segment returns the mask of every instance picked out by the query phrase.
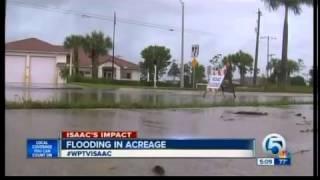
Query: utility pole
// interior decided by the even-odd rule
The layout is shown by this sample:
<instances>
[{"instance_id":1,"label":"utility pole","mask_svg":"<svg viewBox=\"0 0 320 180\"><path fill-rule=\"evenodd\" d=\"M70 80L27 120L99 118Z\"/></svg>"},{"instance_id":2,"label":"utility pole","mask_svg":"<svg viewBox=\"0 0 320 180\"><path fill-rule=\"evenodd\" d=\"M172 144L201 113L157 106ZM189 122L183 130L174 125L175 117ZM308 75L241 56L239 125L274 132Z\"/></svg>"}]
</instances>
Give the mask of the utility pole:
<instances>
[{"instance_id":1,"label":"utility pole","mask_svg":"<svg viewBox=\"0 0 320 180\"><path fill-rule=\"evenodd\" d=\"M180 1L180 2L182 6L182 32L181 37L182 35L181 40L181 68L180 72L181 70L180 77L180 87L183 88L184 88L184 61L183 63L184 59L184 2L181 0Z\"/></svg>"},{"instance_id":2,"label":"utility pole","mask_svg":"<svg viewBox=\"0 0 320 180\"><path fill-rule=\"evenodd\" d=\"M268 67L270 54L269 53L269 44L270 38L272 40L277 38L267 35L269 36L264 36L260 38L263 39L267 39L267 68L266 66L267 79L269 76L269 72Z\"/></svg>"},{"instance_id":3,"label":"utility pole","mask_svg":"<svg viewBox=\"0 0 320 180\"><path fill-rule=\"evenodd\" d=\"M72 70L73 66L72 68L73 58L73 49L70 50L70 54L69 59L70 57L69 62L69 76L73 75L72 74Z\"/></svg>"},{"instance_id":4,"label":"utility pole","mask_svg":"<svg viewBox=\"0 0 320 180\"><path fill-rule=\"evenodd\" d=\"M158 65L154 64L154 88L158 87L156 85L157 77L156 72L157 74L157 66Z\"/></svg>"},{"instance_id":5,"label":"utility pole","mask_svg":"<svg viewBox=\"0 0 320 180\"><path fill-rule=\"evenodd\" d=\"M155 45L152 50L153 54L154 69L154 88L158 87L156 86L157 76L157 63L158 65L157 61L157 57L155 57Z\"/></svg>"},{"instance_id":6,"label":"utility pole","mask_svg":"<svg viewBox=\"0 0 320 180\"><path fill-rule=\"evenodd\" d=\"M112 52L113 50L112 61L112 80L114 80L114 56L115 42L115 33L116 19L116 14L114 11L114 22L113 26L114 24L113 29L113 46L112 44L113 49Z\"/></svg>"},{"instance_id":7,"label":"utility pole","mask_svg":"<svg viewBox=\"0 0 320 180\"><path fill-rule=\"evenodd\" d=\"M258 55L259 45L259 41L260 25L260 17L262 14L259 8L258 10L258 14L257 29L256 45L255 57L254 66L254 67L253 85L256 85L257 73L257 67Z\"/></svg>"},{"instance_id":8,"label":"utility pole","mask_svg":"<svg viewBox=\"0 0 320 180\"><path fill-rule=\"evenodd\" d=\"M192 70L193 74L193 88L195 88L195 73L196 69L197 68L193 67L193 72Z\"/></svg>"}]
</instances>

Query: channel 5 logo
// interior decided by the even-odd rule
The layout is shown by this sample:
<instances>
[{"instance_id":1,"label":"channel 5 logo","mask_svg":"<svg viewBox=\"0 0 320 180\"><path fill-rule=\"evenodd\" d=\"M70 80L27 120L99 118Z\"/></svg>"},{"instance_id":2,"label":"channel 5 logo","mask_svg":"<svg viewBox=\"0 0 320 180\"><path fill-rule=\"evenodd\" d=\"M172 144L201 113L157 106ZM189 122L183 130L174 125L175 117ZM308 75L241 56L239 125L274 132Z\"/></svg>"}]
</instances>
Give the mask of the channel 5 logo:
<instances>
[{"instance_id":1,"label":"channel 5 logo","mask_svg":"<svg viewBox=\"0 0 320 180\"><path fill-rule=\"evenodd\" d=\"M284 138L284 137L279 134L275 133L274 133L267 135L264 139L262 145L263 151L267 154L277 155L281 152L284 152L286 149L286 142Z\"/></svg>"},{"instance_id":2,"label":"channel 5 logo","mask_svg":"<svg viewBox=\"0 0 320 180\"><path fill-rule=\"evenodd\" d=\"M257 158L257 165L264 166L290 166L291 164L291 157L290 153L286 150L286 142L284 138L284 137L279 134L275 133L274 133L267 135L264 139L262 143L263 152L269 155L273 155L273 157L271 158Z\"/></svg>"}]
</instances>

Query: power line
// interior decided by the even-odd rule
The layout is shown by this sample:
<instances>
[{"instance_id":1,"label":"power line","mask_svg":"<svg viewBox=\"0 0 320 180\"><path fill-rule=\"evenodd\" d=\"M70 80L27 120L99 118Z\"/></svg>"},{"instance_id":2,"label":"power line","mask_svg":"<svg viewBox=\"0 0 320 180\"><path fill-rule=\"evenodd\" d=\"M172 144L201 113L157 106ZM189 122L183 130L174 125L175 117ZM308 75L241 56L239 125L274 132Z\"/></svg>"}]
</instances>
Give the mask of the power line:
<instances>
[{"instance_id":1,"label":"power line","mask_svg":"<svg viewBox=\"0 0 320 180\"><path fill-rule=\"evenodd\" d=\"M85 12L84 12L73 10L64 9L52 7L48 7L44 5L33 3L10 0L7 4L10 5L14 5L27 8L31 8L50 11L60 13L79 16L83 18L90 18L108 21L113 22L113 17L109 16L104 16L104 15ZM175 27L173 26L163 25L151 23L139 21L125 18L118 18L117 16L117 21L121 23L129 24L133 25L142 26L150 28L159 29L169 31L181 31L181 28ZM200 31L189 29L185 29L185 32L190 33L196 33L204 35L212 35L214 34L208 32ZM9 4L12 3L14 4Z\"/></svg>"}]
</instances>

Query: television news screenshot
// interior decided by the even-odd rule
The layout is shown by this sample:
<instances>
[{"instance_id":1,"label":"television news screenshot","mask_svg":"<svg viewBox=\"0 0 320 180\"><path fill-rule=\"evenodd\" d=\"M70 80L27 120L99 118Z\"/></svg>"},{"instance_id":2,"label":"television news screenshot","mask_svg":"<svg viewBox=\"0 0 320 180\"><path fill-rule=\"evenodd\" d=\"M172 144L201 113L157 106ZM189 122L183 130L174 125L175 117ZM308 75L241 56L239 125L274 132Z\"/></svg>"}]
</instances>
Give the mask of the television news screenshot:
<instances>
[{"instance_id":1,"label":"television news screenshot","mask_svg":"<svg viewBox=\"0 0 320 180\"><path fill-rule=\"evenodd\" d=\"M4 114L4 151L5 176L318 176L317 89L317 25L318 2L313 0L5 0L4 4L5 26L3 64L5 105Z\"/></svg>"}]
</instances>

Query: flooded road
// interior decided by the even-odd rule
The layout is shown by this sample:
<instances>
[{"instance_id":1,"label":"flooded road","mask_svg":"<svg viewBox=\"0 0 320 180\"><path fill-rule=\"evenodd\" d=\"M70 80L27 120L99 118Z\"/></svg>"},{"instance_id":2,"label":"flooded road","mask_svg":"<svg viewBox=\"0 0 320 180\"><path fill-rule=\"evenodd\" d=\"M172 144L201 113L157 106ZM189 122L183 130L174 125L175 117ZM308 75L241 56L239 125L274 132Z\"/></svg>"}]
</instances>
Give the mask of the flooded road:
<instances>
[{"instance_id":1,"label":"flooded road","mask_svg":"<svg viewBox=\"0 0 320 180\"><path fill-rule=\"evenodd\" d=\"M204 99L203 95L203 91L188 91L166 90L143 89L131 88L107 89L66 89L34 88L30 89L15 87L6 87L5 94L6 100L13 101L20 101L30 99L38 101L59 100L67 101L70 103L79 101L102 102L119 103L123 102L126 103L139 102L162 103L187 104L200 102L205 103L219 102L227 100L233 100L233 96L229 93L225 93L226 97L222 96L221 91L216 95L213 93L208 93ZM281 100L304 102L313 102L313 94L297 94L275 93L265 93L243 92L237 92L236 102L248 102L257 101L261 102Z\"/></svg>"},{"instance_id":2,"label":"flooded road","mask_svg":"<svg viewBox=\"0 0 320 180\"><path fill-rule=\"evenodd\" d=\"M305 130L313 128L313 105L299 105L286 108L248 107L218 108L188 109L144 110L103 109L79 110L5 110L5 121L5 171L6 175L71 175L75 176L86 175L153 175L152 168L157 165L163 166L166 175L184 175L188 176L211 175L313 175L313 133ZM262 152L261 144L264 137L270 133L279 133L286 138L288 150L293 154L291 167L257 167L255 159L84 159L26 159L26 138L57 138L61 130L127 130L138 131L138 136L142 138L256 138L256 154L259 158L265 156ZM268 112L267 116L251 116L233 113L239 111ZM300 112L302 116L295 116Z\"/></svg>"}]
</instances>

